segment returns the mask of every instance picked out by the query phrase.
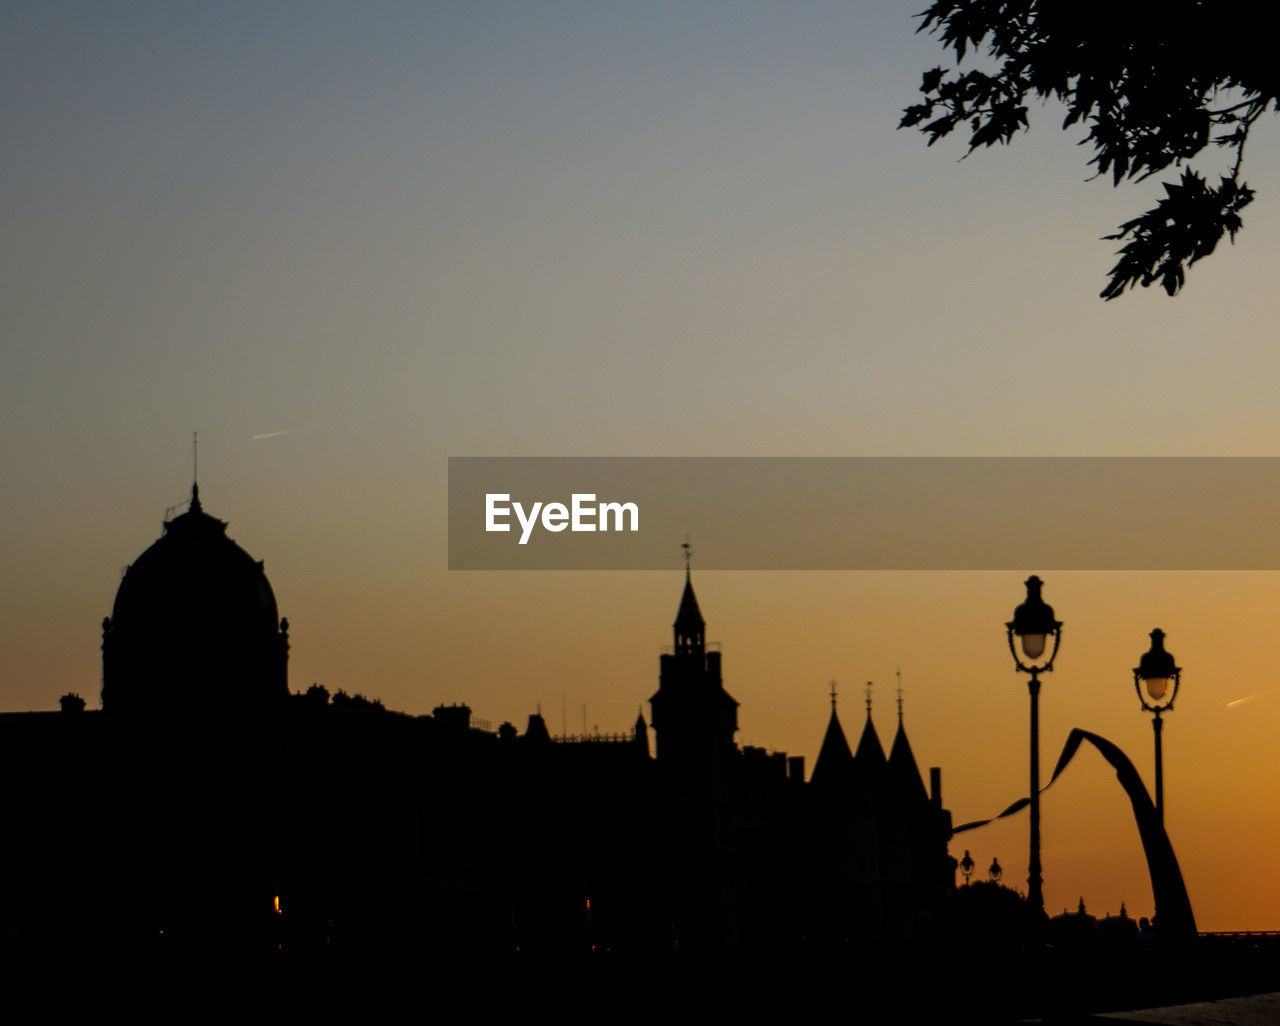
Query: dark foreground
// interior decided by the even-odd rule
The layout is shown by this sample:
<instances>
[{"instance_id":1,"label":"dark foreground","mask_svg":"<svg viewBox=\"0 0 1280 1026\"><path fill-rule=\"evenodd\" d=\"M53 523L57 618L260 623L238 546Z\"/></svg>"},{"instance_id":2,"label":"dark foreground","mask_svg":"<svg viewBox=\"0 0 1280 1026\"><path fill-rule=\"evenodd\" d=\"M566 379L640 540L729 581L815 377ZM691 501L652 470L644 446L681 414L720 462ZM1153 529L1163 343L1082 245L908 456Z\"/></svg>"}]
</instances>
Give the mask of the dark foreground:
<instances>
[{"instance_id":1,"label":"dark foreground","mask_svg":"<svg viewBox=\"0 0 1280 1026\"><path fill-rule=\"evenodd\" d=\"M550 1014L560 1019L711 1014L718 1018L800 1017L838 1008L841 1018L862 1022L1012 1023L1016 1022L1107 1023L1126 1021L1175 1024L1280 1022L1280 947L1274 938L1203 938L1183 952L1151 952L1141 961L1106 961L1104 952L1046 950L1022 955L975 946L890 953L841 949L626 956L614 954L468 957L442 951L291 954L286 951L231 957L162 948L33 953L8 950L3 969L7 990L57 985L59 981L88 985L110 1007L113 995L137 995L140 981L157 1010L191 1009L192 1003L231 1004L249 995L268 995L283 1015L360 1009L367 1015L411 1004L422 1011L468 1008L483 1016ZM1241 997L1260 996L1185 1010L1172 1007Z\"/></svg>"}]
</instances>

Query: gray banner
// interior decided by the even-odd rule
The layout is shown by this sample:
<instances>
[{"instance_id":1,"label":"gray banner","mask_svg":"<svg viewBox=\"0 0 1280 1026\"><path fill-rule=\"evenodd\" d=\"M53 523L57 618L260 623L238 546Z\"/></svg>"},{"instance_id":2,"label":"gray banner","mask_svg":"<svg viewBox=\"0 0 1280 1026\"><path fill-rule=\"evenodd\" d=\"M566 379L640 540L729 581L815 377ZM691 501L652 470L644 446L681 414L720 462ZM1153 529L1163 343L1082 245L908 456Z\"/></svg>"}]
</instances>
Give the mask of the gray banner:
<instances>
[{"instance_id":1,"label":"gray banner","mask_svg":"<svg viewBox=\"0 0 1280 1026\"><path fill-rule=\"evenodd\" d=\"M682 541L692 539L699 569L784 570L1279 570L1280 458L454 458L449 459L449 567L460 570L566 569L639 570L678 567Z\"/></svg>"}]
</instances>

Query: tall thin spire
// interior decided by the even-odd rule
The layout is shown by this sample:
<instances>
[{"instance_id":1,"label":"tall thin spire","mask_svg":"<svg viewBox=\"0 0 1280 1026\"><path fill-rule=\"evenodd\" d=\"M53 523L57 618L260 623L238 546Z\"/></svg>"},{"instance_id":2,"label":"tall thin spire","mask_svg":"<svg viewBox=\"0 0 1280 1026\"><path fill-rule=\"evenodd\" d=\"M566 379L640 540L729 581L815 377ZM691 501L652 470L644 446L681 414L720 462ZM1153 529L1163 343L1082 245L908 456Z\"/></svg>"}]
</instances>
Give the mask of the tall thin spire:
<instances>
[{"instance_id":1,"label":"tall thin spire","mask_svg":"<svg viewBox=\"0 0 1280 1026\"><path fill-rule=\"evenodd\" d=\"M835 714L837 702L837 682L833 679L829 681L830 691L830 697L832 712Z\"/></svg>"},{"instance_id":2,"label":"tall thin spire","mask_svg":"<svg viewBox=\"0 0 1280 1026\"><path fill-rule=\"evenodd\" d=\"M867 681L865 688L865 698L867 717L870 721L872 708L872 695L873 681Z\"/></svg>"},{"instance_id":3,"label":"tall thin spire","mask_svg":"<svg viewBox=\"0 0 1280 1026\"><path fill-rule=\"evenodd\" d=\"M903 722L903 698L901 672L900 667L896 669L897 687L897 706L899 727Z\"/></svg>"},{"instance_id":4,"label":"tall thin spire","mask_svg":"<svg viewBox=\"0 0 1280 1026\"><path fill-rule=\"evenodd\" d=\"M191 500L189 506L189 512L197 513L202 512L202 506L199 499L198 478L198 432L193 431L193 479Z\"/></svg>"}]
</instances>

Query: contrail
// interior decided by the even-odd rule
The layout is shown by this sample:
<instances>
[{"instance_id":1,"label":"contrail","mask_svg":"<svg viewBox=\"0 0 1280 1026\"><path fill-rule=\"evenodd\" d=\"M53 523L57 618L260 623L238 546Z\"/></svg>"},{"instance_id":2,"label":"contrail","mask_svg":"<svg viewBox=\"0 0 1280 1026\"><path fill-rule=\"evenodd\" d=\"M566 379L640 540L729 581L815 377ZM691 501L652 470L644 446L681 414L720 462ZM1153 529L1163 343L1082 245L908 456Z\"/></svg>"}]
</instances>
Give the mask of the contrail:
<instances>
[{"instance_id":1,"label":"contrail","mask_svg":"<svg viewBox=\"0 0 1280 1026\"><path fill-rule=\"evenodd\" d=\"M1274 692L1280 689L1280 687L1274 687L1264 691L1247 696L1243 698L1231 701L1227 703L1227 708L1233 708L1244 703Z\"/></svg>"},{"instance_id":2,"label":"contrail","mask_svg":"<svg viewBox=\"0 0 1280 1026\"><path fill-rule=\"evenodd\" d=\"M306 427L299 427L255 435L252 436L252 440L258 440L311 430L313 430L313 427L308 426Z\"/></svg>"}]
</instances>

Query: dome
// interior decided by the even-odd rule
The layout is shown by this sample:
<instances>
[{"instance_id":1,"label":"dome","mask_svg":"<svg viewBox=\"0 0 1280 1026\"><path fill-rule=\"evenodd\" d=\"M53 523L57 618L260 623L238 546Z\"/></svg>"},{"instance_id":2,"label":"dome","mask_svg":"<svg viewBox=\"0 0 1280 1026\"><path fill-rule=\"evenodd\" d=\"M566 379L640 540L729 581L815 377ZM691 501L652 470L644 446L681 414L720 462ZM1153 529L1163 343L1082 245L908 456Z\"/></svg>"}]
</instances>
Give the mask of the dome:
<instances>
[{"instance_id":1,"label":"dome","mask_svg":"<svg viewBox=\"0 0 1280 1026\"><path fill-rule=\"evenodd\" d=\"M118 590L111 616L103 624L103 708L108 711L149 711L271 704L287 697L287 621L278 621L275 597L262 566L226 535L226 523L203 512L197 486L193 486L189 511L165 523L163 535L127 569Z\"/></svg>"}]
</instances>

